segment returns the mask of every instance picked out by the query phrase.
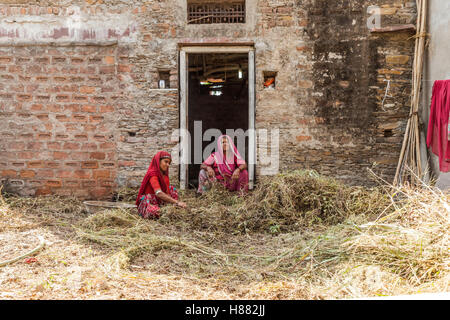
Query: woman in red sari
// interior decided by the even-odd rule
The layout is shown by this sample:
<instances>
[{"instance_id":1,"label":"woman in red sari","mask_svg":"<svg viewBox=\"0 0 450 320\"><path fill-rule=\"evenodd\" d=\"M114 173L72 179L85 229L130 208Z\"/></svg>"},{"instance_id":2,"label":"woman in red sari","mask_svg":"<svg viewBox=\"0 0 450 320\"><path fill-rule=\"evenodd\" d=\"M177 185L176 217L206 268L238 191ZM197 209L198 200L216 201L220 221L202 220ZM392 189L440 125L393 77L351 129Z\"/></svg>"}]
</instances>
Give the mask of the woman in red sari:
<instances>
[{"instance_id":1,"label":"woman in red sari","mask_svg":"<svg viewBox=\"0 0 450 320\"><path fill-rule=\"evenodd\" d=\"M166 203L171 203L183 208L187 207L185 203L178 200L178 194L176 189L170 185L169 176L169 168L171 161L171 156L168 152L160 151L154 156L141 185L136 202L139 214L144 218L154 218L156 219L160 217L160 206Z\"/></svg>"},{"instance_id":2,"label":"woman in red sari","mask_svg":"<svg viewBox=\"0 0 450 320\"><path fill-rule=\"evenodd\" d=\"M198 192L203 193L211 188L212 182L218 182L222 184L230 191L237 191L241 193L246 193L248 190L248 176L247 165L244 159L241 157L230 136L226 135L222 135L217 140L217 152L213 152L201 165L201 170L199 174L199 183Z\"/></svg>"}]
</instances>

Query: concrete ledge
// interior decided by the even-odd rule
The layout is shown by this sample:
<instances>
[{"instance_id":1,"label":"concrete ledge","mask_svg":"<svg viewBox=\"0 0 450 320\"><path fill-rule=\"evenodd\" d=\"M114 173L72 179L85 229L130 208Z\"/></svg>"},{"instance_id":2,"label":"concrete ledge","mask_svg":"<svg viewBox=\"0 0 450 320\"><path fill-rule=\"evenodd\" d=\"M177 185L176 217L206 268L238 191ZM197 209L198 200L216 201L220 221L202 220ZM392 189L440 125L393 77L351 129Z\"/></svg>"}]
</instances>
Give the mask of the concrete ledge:
<instances>
[{"instance_id":1,"label":"concrete ledge","mask_svg":"<svg viewBox=\"0 0 450 320\"><path fill-rule=\"evenodd\" d=\"M379 28L374 28L370 29L370 32L373 33L385 33L389 32L408 31L412 31L416 32L416 26L412 24L408 24L404 25L396 25Z\"/></svg>"}]
</instances>

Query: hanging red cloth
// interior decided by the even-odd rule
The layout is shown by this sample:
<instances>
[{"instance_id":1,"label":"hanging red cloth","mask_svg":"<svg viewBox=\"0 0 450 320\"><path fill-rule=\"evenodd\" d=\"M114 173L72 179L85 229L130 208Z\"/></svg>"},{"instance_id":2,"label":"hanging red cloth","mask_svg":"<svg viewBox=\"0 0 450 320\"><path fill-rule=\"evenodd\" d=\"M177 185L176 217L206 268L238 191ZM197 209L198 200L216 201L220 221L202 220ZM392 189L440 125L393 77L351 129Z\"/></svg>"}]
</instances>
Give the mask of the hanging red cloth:
<instances>
[{"instance_id":1,"label":"hanging red cloth","mask_svg":"<svg viewBox=\"0 0 450 320\"><path fill-rule=\"evenodd\" d=\"M433 153L439 157L440 172L450 172L450 152L449 129L450 103L450 80L439 80L434 83L433 87L429 121L427 136L427 146L431 148Z\"/></svg>"}]
</instances>

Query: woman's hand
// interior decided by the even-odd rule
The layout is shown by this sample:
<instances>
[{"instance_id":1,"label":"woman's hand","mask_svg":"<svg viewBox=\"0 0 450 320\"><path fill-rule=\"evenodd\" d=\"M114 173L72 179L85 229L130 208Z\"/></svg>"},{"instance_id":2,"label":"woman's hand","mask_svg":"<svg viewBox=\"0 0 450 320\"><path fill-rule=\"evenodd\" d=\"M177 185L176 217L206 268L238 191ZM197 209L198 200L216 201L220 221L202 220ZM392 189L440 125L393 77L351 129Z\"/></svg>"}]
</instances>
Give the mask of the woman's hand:
<instances>
[{"instance_id":1,"label":"woman's hand","mask_svg":"<svg viewBox=\"0 0 450 320\"><path fill-rule=\"evenodd\" d=\"M232 180L238 180L240 175L240 170L238 167L233 173L231 177Z\"/></svg>"},{"instance_id":2,"label":"woman's hand","mask_svg":"<svg viewBox=\"0 0 450 320\"><path fill-rule=\"evenodd\" d=\"M187 204L181 201L177 201L176 204L178 206L185 209L187 208Z\"/></svg>"},{"instance_id":3,"label":"woman's hand","mask_svg":"<svg viewBox=\"0 0 450 320\"><path fill-rule=\"evenodd\" d=\"M207 170L207 172L209 177L212 178L216 175L215 174L214 170L210 167L208 165Z\"/></svg>"}]
</instances>

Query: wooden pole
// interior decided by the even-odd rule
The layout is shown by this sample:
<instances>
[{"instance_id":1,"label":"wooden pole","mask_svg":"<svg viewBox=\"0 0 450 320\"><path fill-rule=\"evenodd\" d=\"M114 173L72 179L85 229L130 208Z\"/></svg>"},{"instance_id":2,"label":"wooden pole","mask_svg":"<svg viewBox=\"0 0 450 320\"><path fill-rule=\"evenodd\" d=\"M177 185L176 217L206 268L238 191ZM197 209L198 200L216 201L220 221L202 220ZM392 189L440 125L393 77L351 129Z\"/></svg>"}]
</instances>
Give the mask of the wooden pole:
<instances>
[{"instance_id":1,"label":"wooden pole","mask_svg":"<svg viewBox=\"0 0 450 320\"><path fill-rule=\"evenodd\" d=\"M409 167L412 171L411 176L411 184L419 184L423 175L423 171L420 149L420 142L419 119L418 113L419 107L419 100L420 96L424 57L426 34L426 28L427 0L416 0L418 15L416 36L415 43L415 51L413 64L412 89L411 107L408 121L397 167L396 173L394 179L394 185L398 185L400 181L403 182L405 177L405 165Z\"/></svg>"}]
</instances>

